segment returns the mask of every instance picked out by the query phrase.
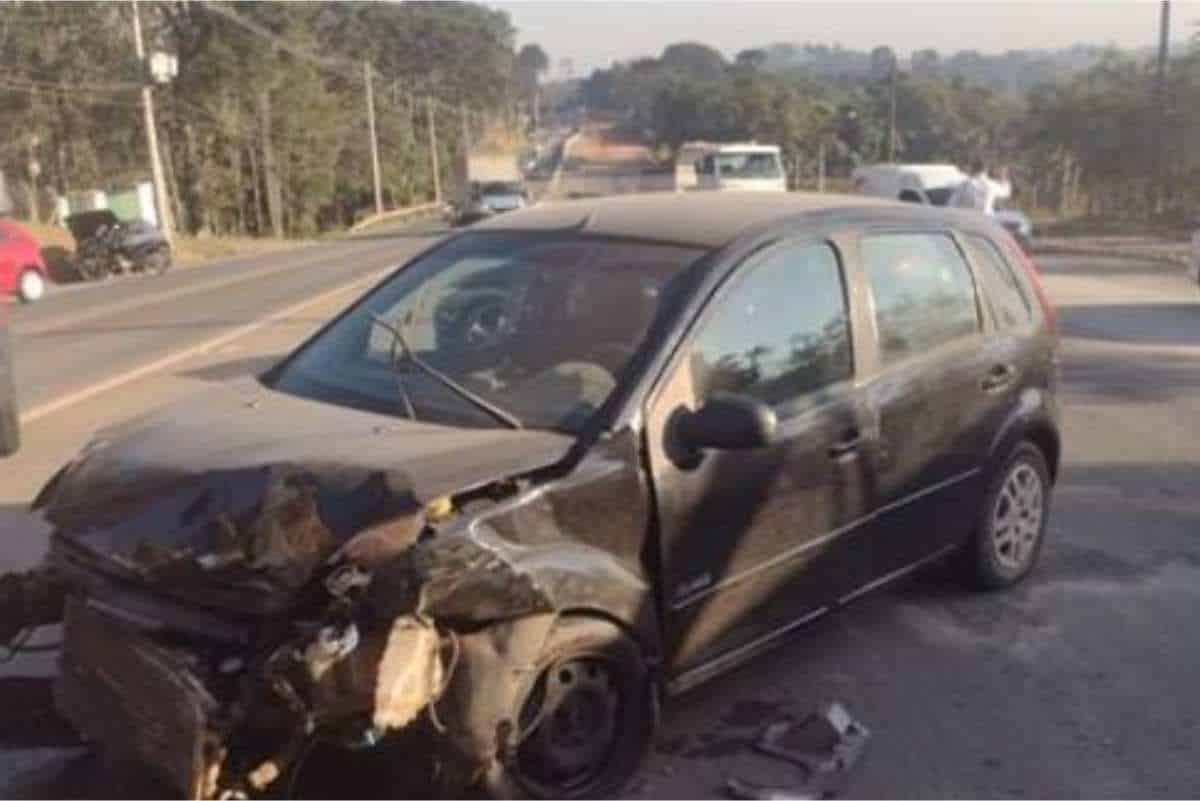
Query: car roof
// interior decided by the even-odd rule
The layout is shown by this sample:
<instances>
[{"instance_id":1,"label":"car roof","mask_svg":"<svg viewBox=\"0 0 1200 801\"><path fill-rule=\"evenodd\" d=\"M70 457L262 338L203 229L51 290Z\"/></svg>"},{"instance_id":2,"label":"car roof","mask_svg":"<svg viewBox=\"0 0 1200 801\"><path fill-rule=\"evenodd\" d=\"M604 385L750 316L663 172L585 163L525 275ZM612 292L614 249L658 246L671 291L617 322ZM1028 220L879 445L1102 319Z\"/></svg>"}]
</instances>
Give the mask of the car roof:
<instances>
[{"instance_id":1,"label":"car roof","mask_svg":"<svg viewBox=\"0 0 1200 801\"><path fill-rule=\"evenodd\" d=\"M472 226L473 230L549 231L572 230L609 236L711 248L721 247L748 231L803 214L824 212L838 209L868 211L874 209L893 211L898 214L912 213L911 205L874 197L812 193L698 190L679 193L671 192L620 195L541 204L527 209L507 213ZM920 213L927 215L937 213L921 208Z\"/></svg>"}]
</instances>

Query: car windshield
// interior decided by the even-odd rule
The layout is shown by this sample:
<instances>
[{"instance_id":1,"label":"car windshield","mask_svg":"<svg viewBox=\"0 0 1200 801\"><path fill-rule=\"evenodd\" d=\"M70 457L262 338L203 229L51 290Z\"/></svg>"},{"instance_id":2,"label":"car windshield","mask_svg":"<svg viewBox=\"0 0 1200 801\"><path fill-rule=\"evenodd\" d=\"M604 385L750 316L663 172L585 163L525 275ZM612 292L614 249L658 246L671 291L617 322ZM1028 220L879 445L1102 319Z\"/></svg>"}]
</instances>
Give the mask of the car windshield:
<instances>
[{"instance_id":1,"label":"car windshield","mask_svg":"<svg viewBox=\"0 0 1200 801\"><path fill-rule=\"evenodd\" d=\"M703 250L582 235L481 232L462 235L399 271L297 353L271 381L278 390L312 399L374 412L406 416L409 401L418 419L450 425L492 427L502 424L403 357L397 359L395 335L373 317L399 330L414 355L463 387L531 427L578 431L617 388L666 297Z\"/></svg>"},{"instance_id":2,"label":"car windshield","mask_svg":"<svg viewBox=\"0 0 1200 801\"><path fill-rule=\"evenodd\" d=\"M741 153L733 152L717 153L716 160L721 177L738 179L743 178L778 178L781 173L777 156L773 153L767 152Z\"/></svg>"},{"instance_id":3,"label":"car windshield","mask_svg":"<svg viewBox=\"0 0 1200 801\"><path fill-rule=\"evenodd\" d=\"M522 193L522 187L519 183L513 182L489 182L482 185L480 192L483 195L518 195Z\"/></svg>"}]
</instances>

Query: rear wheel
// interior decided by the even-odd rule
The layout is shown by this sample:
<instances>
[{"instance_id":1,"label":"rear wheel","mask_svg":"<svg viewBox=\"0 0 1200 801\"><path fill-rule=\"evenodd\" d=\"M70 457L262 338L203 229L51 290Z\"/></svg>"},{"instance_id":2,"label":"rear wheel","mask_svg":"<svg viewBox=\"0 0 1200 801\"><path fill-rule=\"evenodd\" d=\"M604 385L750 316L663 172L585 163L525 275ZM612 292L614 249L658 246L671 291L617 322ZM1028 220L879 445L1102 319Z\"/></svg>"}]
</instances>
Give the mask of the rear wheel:
<instances>
[{"instance_id":1,"label":"rear wheel","mask_svg":"<svg viewBox=\"0 0 1200 801\"><path fill-rule=\"evenodd\" d=\"M160 275L166 272L171 266L171 257L169 249L165 247L160 247L148 255L142 265L143 270L153 275Z\"/></svg>"},{"instance_id":2,"label":"rear wheel","mask_svg":"<svg viewBox=\"0 0 1200 801\"><path fill-rule=\"evenodd\" d=\"M17 289L18 298L25 303L33 303L42 298L45 293L46 287L45 279L39 270L28 268L19 275Z\"/></svg>"},{"instance_id":3,"label":"rear wheel","mask_svg":"<svg viewBox=\"0 0 1200 801\"><path fill-rule=\"evenodd\" d=\"M491 797L576 798L616 797L635 772L649 744L655 722L656 703L647 669L639 647L613 623L598 618L565 618L547 640L535 678L520 697L517 718L522 735L518 746L484 775L484 788Z\"/></svg>"},{"instance_id":4,"label":"rear wheel","mask_svg":"<svg viewBox=\"0 0 1200 801\"><path fill-rule=\"evenodd\" d=\"M986 589L1007 587L1025 578L1035 565L1041 550L1049 515L1051 482L1045 456L1037 446L1027 440L1017 445L994 477L985 501L975 533L964 555L968 576L974 584Z\"/></svg>"}]
</instances>

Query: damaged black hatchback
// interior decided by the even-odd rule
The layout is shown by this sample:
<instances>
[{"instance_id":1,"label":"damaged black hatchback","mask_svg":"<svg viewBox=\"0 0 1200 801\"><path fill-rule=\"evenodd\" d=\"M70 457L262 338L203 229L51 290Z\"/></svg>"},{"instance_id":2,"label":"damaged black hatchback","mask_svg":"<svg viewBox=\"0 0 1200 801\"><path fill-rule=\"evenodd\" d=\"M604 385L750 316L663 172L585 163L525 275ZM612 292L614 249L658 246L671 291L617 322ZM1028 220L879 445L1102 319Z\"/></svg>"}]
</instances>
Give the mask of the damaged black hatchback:
<instances>
[{"instance_id":1,"label":"damaged black hatchback","mask_svg":"<svg viewBox=\"0 0 1200 801\"><path fill-rule=\"evenodd\" d=\"M100 434L44 488L36 502L54 526L51 554L36 574L0 579L0 592L20 614L0 625L0 640L27 625L66 619L57 704L89 738L142 761L192 798L275 792L314 741L387 751L404 732L422 731L444 792L563 797L614 795L633 772L653 732L659 701L761 651L798 626L929 561L957 551L964 571L984 587L1011 585L1029 573L1041 547L1059 455L1054 320L1031 265L1004 231L980 216L828 196L699 193L603 199L516 211L442 242L390 276L269 372Z\"/></svg>"}]
</instances>

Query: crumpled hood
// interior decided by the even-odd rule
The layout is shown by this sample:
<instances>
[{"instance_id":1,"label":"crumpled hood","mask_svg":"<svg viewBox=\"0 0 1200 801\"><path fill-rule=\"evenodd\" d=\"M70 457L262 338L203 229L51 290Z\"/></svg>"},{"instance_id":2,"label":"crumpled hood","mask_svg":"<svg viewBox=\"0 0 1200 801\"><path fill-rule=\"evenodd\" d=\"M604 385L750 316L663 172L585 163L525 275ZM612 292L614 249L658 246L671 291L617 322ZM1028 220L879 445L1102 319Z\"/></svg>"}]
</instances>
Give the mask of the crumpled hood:
<instances>
[{"instance_id":1,"label":"crumpled hood","mask_svg":"<svg viewBox=\"0 0 1200 801\"><path fill-rule=\"evenodd\" d=\"M61 539L134 572L176 576L182 561L228 583L250 578L294 589L307 580L316 562L353 535L380 522L417 514L431 500L492 481L546 467L565 457L574 439L547 431L448 428L369 413L293 397L247 381L228 385L99 434L95 442L48 486L37 499Z\"/></svg>"}]
</instances>

